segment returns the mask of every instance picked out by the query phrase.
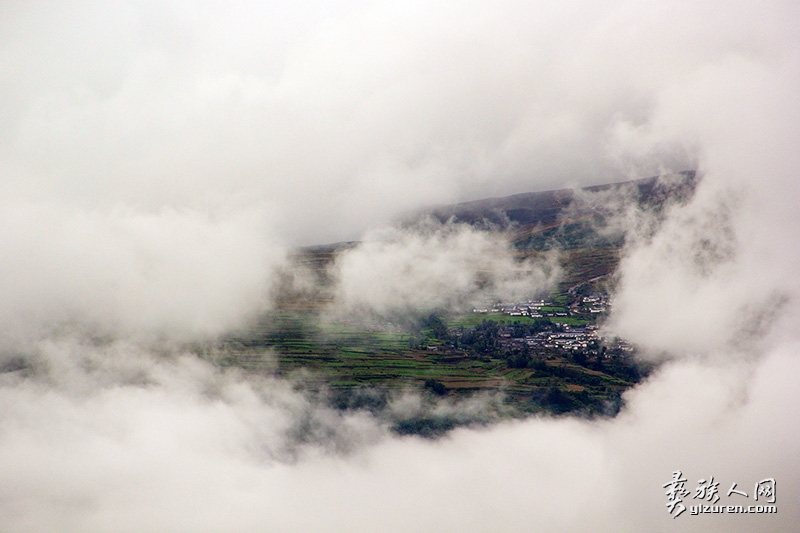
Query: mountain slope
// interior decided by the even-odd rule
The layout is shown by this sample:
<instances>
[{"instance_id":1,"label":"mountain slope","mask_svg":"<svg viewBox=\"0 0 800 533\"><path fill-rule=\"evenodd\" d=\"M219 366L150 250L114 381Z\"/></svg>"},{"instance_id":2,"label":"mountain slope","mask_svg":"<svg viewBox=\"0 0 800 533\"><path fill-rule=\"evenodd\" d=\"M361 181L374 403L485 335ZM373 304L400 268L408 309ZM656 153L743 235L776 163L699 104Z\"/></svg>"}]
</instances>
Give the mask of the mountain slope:
<instances>
[{"instance_id":1,"label":"mountain slope","mask_svg":"<svg viewBox=\"0 0 800 533\"><path fill-rule=\"evenodd\" d=\"M518 248L541 250L552 248L571 249L604 242L603 233L596 230L607 227L609 218L631 204L658 214L668 203L685 201L693 192L697 181L695 171L685 171L673 174L583 188L526 193L503 197L486 199L447 206L438 206L422 212L444 222L463 223L486 229L511 230L516 233L515 243Z\"/></svg>"}]
</instances>

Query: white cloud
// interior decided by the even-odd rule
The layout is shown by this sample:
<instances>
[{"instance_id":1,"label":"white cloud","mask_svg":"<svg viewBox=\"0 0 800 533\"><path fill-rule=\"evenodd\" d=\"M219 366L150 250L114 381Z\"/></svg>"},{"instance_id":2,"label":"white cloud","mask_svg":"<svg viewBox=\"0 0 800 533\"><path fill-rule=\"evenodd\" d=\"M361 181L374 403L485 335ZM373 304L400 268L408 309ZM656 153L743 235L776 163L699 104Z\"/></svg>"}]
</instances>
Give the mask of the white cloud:
<instances>
[{"instance_id":1,"label":"white cloud","mask_svg":"<svg viewBox=\"0 0 800 533\"><path fill-rule=\"evenodd\" d=\"M56 204L4 201L0 213L0 258L0 317L5 340L32 335L36 336L53 328L93 328L98 335L163 336L181 338L212 336L239 325L254 313L268 307L268 289L273 270L283 262L283 250L271 242L264 215L249 209L232 212L205 213L187 209L164 209L158 212L137 212L126 209L83 211Z\"/></svg>"},{"instance_id":2,"label":"white cloud","mask_svg":"<svg viewBox=\"0 0 800 533\"><path fill-rule=\"evenodd\" d=\"M793 3L581 3L372 4L319 2L310 7L130 2L89 6L5 2L0 13L0 95L0 330L3 362L21 357L29 367L0 374L0 522L8 531L208 530L531 530L793 530L798 523L797 428L793 415L798 366L798 227L798 11ZM263 306L285 246L354 238L406 209L467 198L643 176L696 164L704 179L692 203L672 210L658 233L636 241L624 257L613 327L650 351L670 353L675 359L627 396L628 406L612 420L535 419L454 433L436 442L390 437L376 419L330 412L291 390L289 383L222 371L196 357L142 341L202 339L237 325ZM450 291L472 294L477 269L503 271L511 260L504 247L479 234L450 229L440 233L389 233L342 257L340 297L382 311L389 305L447 305ZM714 474L722 491L773 475L778 481L778 515L668 517L663 485L676 468L695 480Z\"/></svg>"},{"instance_id":3,"label":"white cloud","mask_svg":"<svg viewBox=\"0 0 800 533\"><path fill-rule=\"evenodd\" d=\"M648 245L632 250L623 266L616 324L621 334L657 349L686 353L714 351L718 346L741 344L743 330L785 326L797 318L800 287L794 271L800 255L796 236L800 223L792 199L799 194L796 172L800 162L793 147L800 139L793 125L800 117L800 109L791 102L791 87L800 80L797 57L793 54L784 62L768 65L737 61L711 70L690 83L680 98L670 90L652 126L654 133L674 135L676 126L703 139L703 157L700 169L703 180L691 204L675 210L662 231Z\"/></svg>"},{"instance_id":4,"label":"white cloud","mask_svg":"<svg viewBox=\"0 0 800 533\"><path fill-rule=\"evenodd\" d=\"M365 311L386 315L395 312L442 309L459 310L491 301L542 296L551 289L560 271L554 256L548 261L516 260L512 245L502 236L479 231L465 225L443 224L429 221L411 229L387 228L370 233L354 248L339 253L333 266L336 290L333 306L342 306L346 313Z\"/></svg>"},{"instance_id":5,"label":"white cloud","mask_svg":"<svg viewBox=\"0 0 800 533\"><path fill-rule=\"evenodd\" d=\"M55 387L32 382L2 389L2 520L10 530L53 528L80 531L163 529L179 531L247 530L267 526L276 530L430 530L457 527L473 531L513 531L533 528L613 531L621 529L751 530L755 527L789 531L800 517L790 502L800 482L792 467L799 434L784 401L791 396L798 371L797 344L787 344L775 350L757 367L747 364L718 366L690 363L673 364L628 396L628 408L614 420L538 419L508 423L482 430L457 430L441 441L388 438L372 421L317 411L280 382L244 383L192 358L156 362L140 352L129 362L150 378L149 386L132 383L97 388L102 372L76 381L61 377ZM719 483L723 503L740 504L725 495L734 482L752 498L752 484L766 477L778 478L777 516L717 516L669 518L663 487L675 469L683 470L692 494L698 480L713 475ZM313 431L297 462L282 462L288 439L303 420ZM64 344L46 348L47 356L64 358ZM120 373L119 360L132 354L131 346L120 350L112 375ZM352 453L331 454L337 442ZM94 385L83 389L74 386L89 381Z\"/></svg>"}]
</instances>

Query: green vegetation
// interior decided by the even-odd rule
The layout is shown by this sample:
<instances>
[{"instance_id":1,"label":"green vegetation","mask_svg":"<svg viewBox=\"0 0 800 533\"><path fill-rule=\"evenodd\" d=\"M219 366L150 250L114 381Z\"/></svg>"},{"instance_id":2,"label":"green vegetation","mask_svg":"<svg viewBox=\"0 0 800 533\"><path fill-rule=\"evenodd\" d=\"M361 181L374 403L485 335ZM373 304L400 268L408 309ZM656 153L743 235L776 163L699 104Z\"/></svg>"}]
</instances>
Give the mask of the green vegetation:
<instances>
[{"instance_id":1,"label":"green vegetation","mask_svg":"<svg viewBox=\"0 0 800 533\"><path fill-rule=\"evenodd\" d=\"M619 409L621 393L642 379L649 370L635 362L630 344L597 337L591 327L604 313L624 241L624 234L612 232L609 220L616 206L605 207L570 191L544 191L436 208L427 214L444 222L507 230L520 261L549 255L548 250L558 249L562 281L547 297L547 305L530 305L493 313L471 313L455 316L428 312L416 317L403 316L396 324L327 323L320 320L320 309L330 298L331 273L328 268L338 253L357 243L342 243L299 250L293 260L315 274L319 290L311 295L293 291L288 283L275 297L282 312L270 314L248 331L225 340L222 347L223 363L252 371L288 377L311 394L324 395L333 407L344 410L364 409L384 418L397 433L435 437L459 425L485 422L493 416L526 416L532 413L612 415ZM479 393L503 400L501 405L494 405L494 415L443 415L433 407L403 419L390 418L387 407L393 396L408 390L416 391L432 406L443 397L453 401ZM621 190L624 197L653 213L658 213L667 198L688 199L695 187L695 172L684 172L669 191L655 178L585 189L589 192Z\"/></svg>"},{"instance_id":2,"label":"green vegetation","mask_svg":"<svg viewBox=\"0 0 800 533\"><path fill-rule=\"evenodd\" d=\"M462 327L460 328L474 327L486 319L502 325L512 325L516 323L523 324L532 324L541 319L524 316L510 316L499 313L489 313L485 314L471 313L473 314L462 315L455 317L449 321L450 327Z\"/></svg>"},{"instance_id":3,"label":"green vegetation","mask_svg":"<svg viewBox=\"0 0 800 533\"><path fill-rule=\"evenodd\" d=\"M622 392L641 380L648 371L632 359L629 346L605 344L585 326L593 325L600 315L591 310L605 301L604 276L587 280L582 273L547 296L547 303L524 311L538 316L505 312L460 314L432 313L401 317L395 322L322 321L319 307L290 295L282 302L282 312L270 313L247 331L223 341L221 363L257 373L280 376L292 380L295 385L340 410L366 410L385 421L397 434L435 438L458 426L486 423L508 417L524 417L532 414L610 416L619 411ZM491 397L484 411L443 415L436 405L443 398L457 402L481 393L482 405ZM393 398L414 390L423 397L424 408L414 414L399 416L389 406Z\"/></svg>"},{"instance_id":4,"label":"green vegetation","mask_svg":"<svg viewBox=\"0 0 800 533\"><path fill-rule=\"evenodd\" d=\"M587 321L568 317L537 318L475 313L451 317L432 313L404 327L388 326L381 330L367 329L351 324L321 322L314 313L279 313L266 318L251 331L225 342L223 364L288 377L310 391L333 391L332 404L341 409L374 409L390 395L409 390L416 390L433 397L465 397L478 392L503 394L504 416L525 416L532 413L561 413L612 414L619 408L620 393L641 379L645 372L630 359L619 355L612 357L596 343L580 353L559 348L532 347L521 340L526 336L562 331L565 323L582 325ZM393 428L400 434L415 433L434 436L464 422L447 419L414 419L399 421Z\"/></svg>"}]
</instances>

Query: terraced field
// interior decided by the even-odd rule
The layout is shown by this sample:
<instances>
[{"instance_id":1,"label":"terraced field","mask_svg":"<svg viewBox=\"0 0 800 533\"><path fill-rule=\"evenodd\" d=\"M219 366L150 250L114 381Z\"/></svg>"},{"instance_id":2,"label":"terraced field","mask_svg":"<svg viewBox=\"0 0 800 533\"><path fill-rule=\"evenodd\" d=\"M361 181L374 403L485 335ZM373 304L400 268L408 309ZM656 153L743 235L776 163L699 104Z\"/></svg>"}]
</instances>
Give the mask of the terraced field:
<instances>
[{"instance_id":1,"label":"terraced field","mask_svg":"<svg viewBox=\"0 0 800 533\"><path fill-rule=\"evenodd\" d=\"M514 412L564 412L613 413L621 392L638 382L646 371L622 349L610 354L596 344L582 353L568 350L551 343L541 343L530 349L521 337L500 339L498 328L534 326L542 318L475 313L446 317L436 332L421 326L422 315L400 326L386 323L374 325L322 321L319 312L332 301L333 270L329 269L339 253L358 245L354 241L300 249L293 258L297 265L314 274L318 288L313 292L293 291L289 282L276 297L279 312L264 316L259 324L222 342L223 364L291 379L297 387L312 391L334 391L340 406L353 406L352 398L368 390L372 399L362 399L374 407L374 391L380 399L402 391L428 391L432 396L467 397L476 393L501 393ZM624 197L655 214L670 201L679 201L692 195L696 181L694 172L683 172L664 182L657 178L587 188L579 193L573 190L547 191L440 207L415 215L470 225L483 230L508 232L520 261L557 252L561 268L560 283L541 311L553 331L564 331L564 326L579 327L596 322L598 315L578 306L579 295L588 292L610 294L625 236L611 231L610 221L619 207L602 199ZM401 421L400 432L452 427L451 422L433 421ZM491 321L494 338L478 337L476 332L486 320Z\"/></svg>"},{"instance_id":2,"label":"terraced field","mask_svg":"<svg viewBox=\"0 0 800 533\"><path fill-rule=\"evenodd\" d=\"M553 356L539 360L530 368L511 368L505 358L479 357L433 345L426 349L414 349L409 346L410 333L399 329L371 331L341 324L319 324L312 315L284 313L276 316L246 337L230 339L226 343L224 364L291 379L300 387L310 390L353 391L372 389L391 394L406 391L434 390L441 396L465 397L479 392L504 394L507 403L523 412L550 411L546 396L556 390L564 395L559 400L573 410L602 411L609 402L617 401L621 392L633 385L636 381L616 375L615 362L607 362L603 372L576 364L565 357ZM450 323L451 327L467 327L477 319L471 314L454 318ZM533 319L506 316L497 315L506 319L514 318L521 322Z\"/></svg>"}]
</instances>

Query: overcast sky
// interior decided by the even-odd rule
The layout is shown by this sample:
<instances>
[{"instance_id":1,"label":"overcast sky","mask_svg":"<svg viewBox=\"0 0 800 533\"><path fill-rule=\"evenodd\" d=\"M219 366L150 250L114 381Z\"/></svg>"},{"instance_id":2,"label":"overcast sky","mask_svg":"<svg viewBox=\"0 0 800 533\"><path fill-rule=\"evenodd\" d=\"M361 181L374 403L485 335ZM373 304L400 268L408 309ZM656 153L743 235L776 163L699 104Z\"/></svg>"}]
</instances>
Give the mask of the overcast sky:
<instances>
[{"instance_id":1,"label":"overcast sky","mask_svg":"<svg viewBox=\"0 0 800 533\"><path fill-rule=\"evenodd\" d=\"M0 372L0 529L12 531L497 530L706 531L795 530L800 520L796 385L800 376L800 210L800 98L800 9L796 2L641 2L576 0L567 2L83 2L0 1L0 362L29 359L32 372ZM286 384L223 371L180 350L181 342L212 338L269 307L270 286L290 247L366 237L374 241L343 260L338 287L343 300L384 310L387 300L426 305L419 291L432 286L457 301L463 276L435 276L438 271L470 274L469 249L493 254L493 269L509 263L503 247L467 230L433 235L403 235L384 226L405 211L431 204L643 177L695 168L704 178L692 203L673 211L654 236L642 214L625 219L634 235L623 259L617 304L608 326L669 363L626 397L628 405L615 420L533 419L480 430L459 430L437 443L392 437L377 420L316 407ZM663 486L678 468L695 481L714 474L724 494L734 481L742 488L768 476L778 479L778 515L668 517ZM380 286L394 265L432 265L404 283ZM316 429L299 451L291 439L300 423Z\"/></svg>"},{"instance_id":2,"label":"overcast sky","mask_svg":"<svg viewBox=\"0 0 800 533\"><path fill-rule=\"evenodd\" d=\"M269 211L282 239L305 244L356 237L363 229L415 206L652 175L661 170L681 170L697 166L697 139L677 133L644 145L632 133L648 126L666 96L684 88L703 73L732 61L777 61L783 54L791 25L780 8L745 6L640 5L635 2L463 2L372 2L254 3L204 2L4 2L0 30L3 69L0 144L4 195L105 210L121 204L151 211L170 206L248 205Z\"/></svg>"}]
</instances>

